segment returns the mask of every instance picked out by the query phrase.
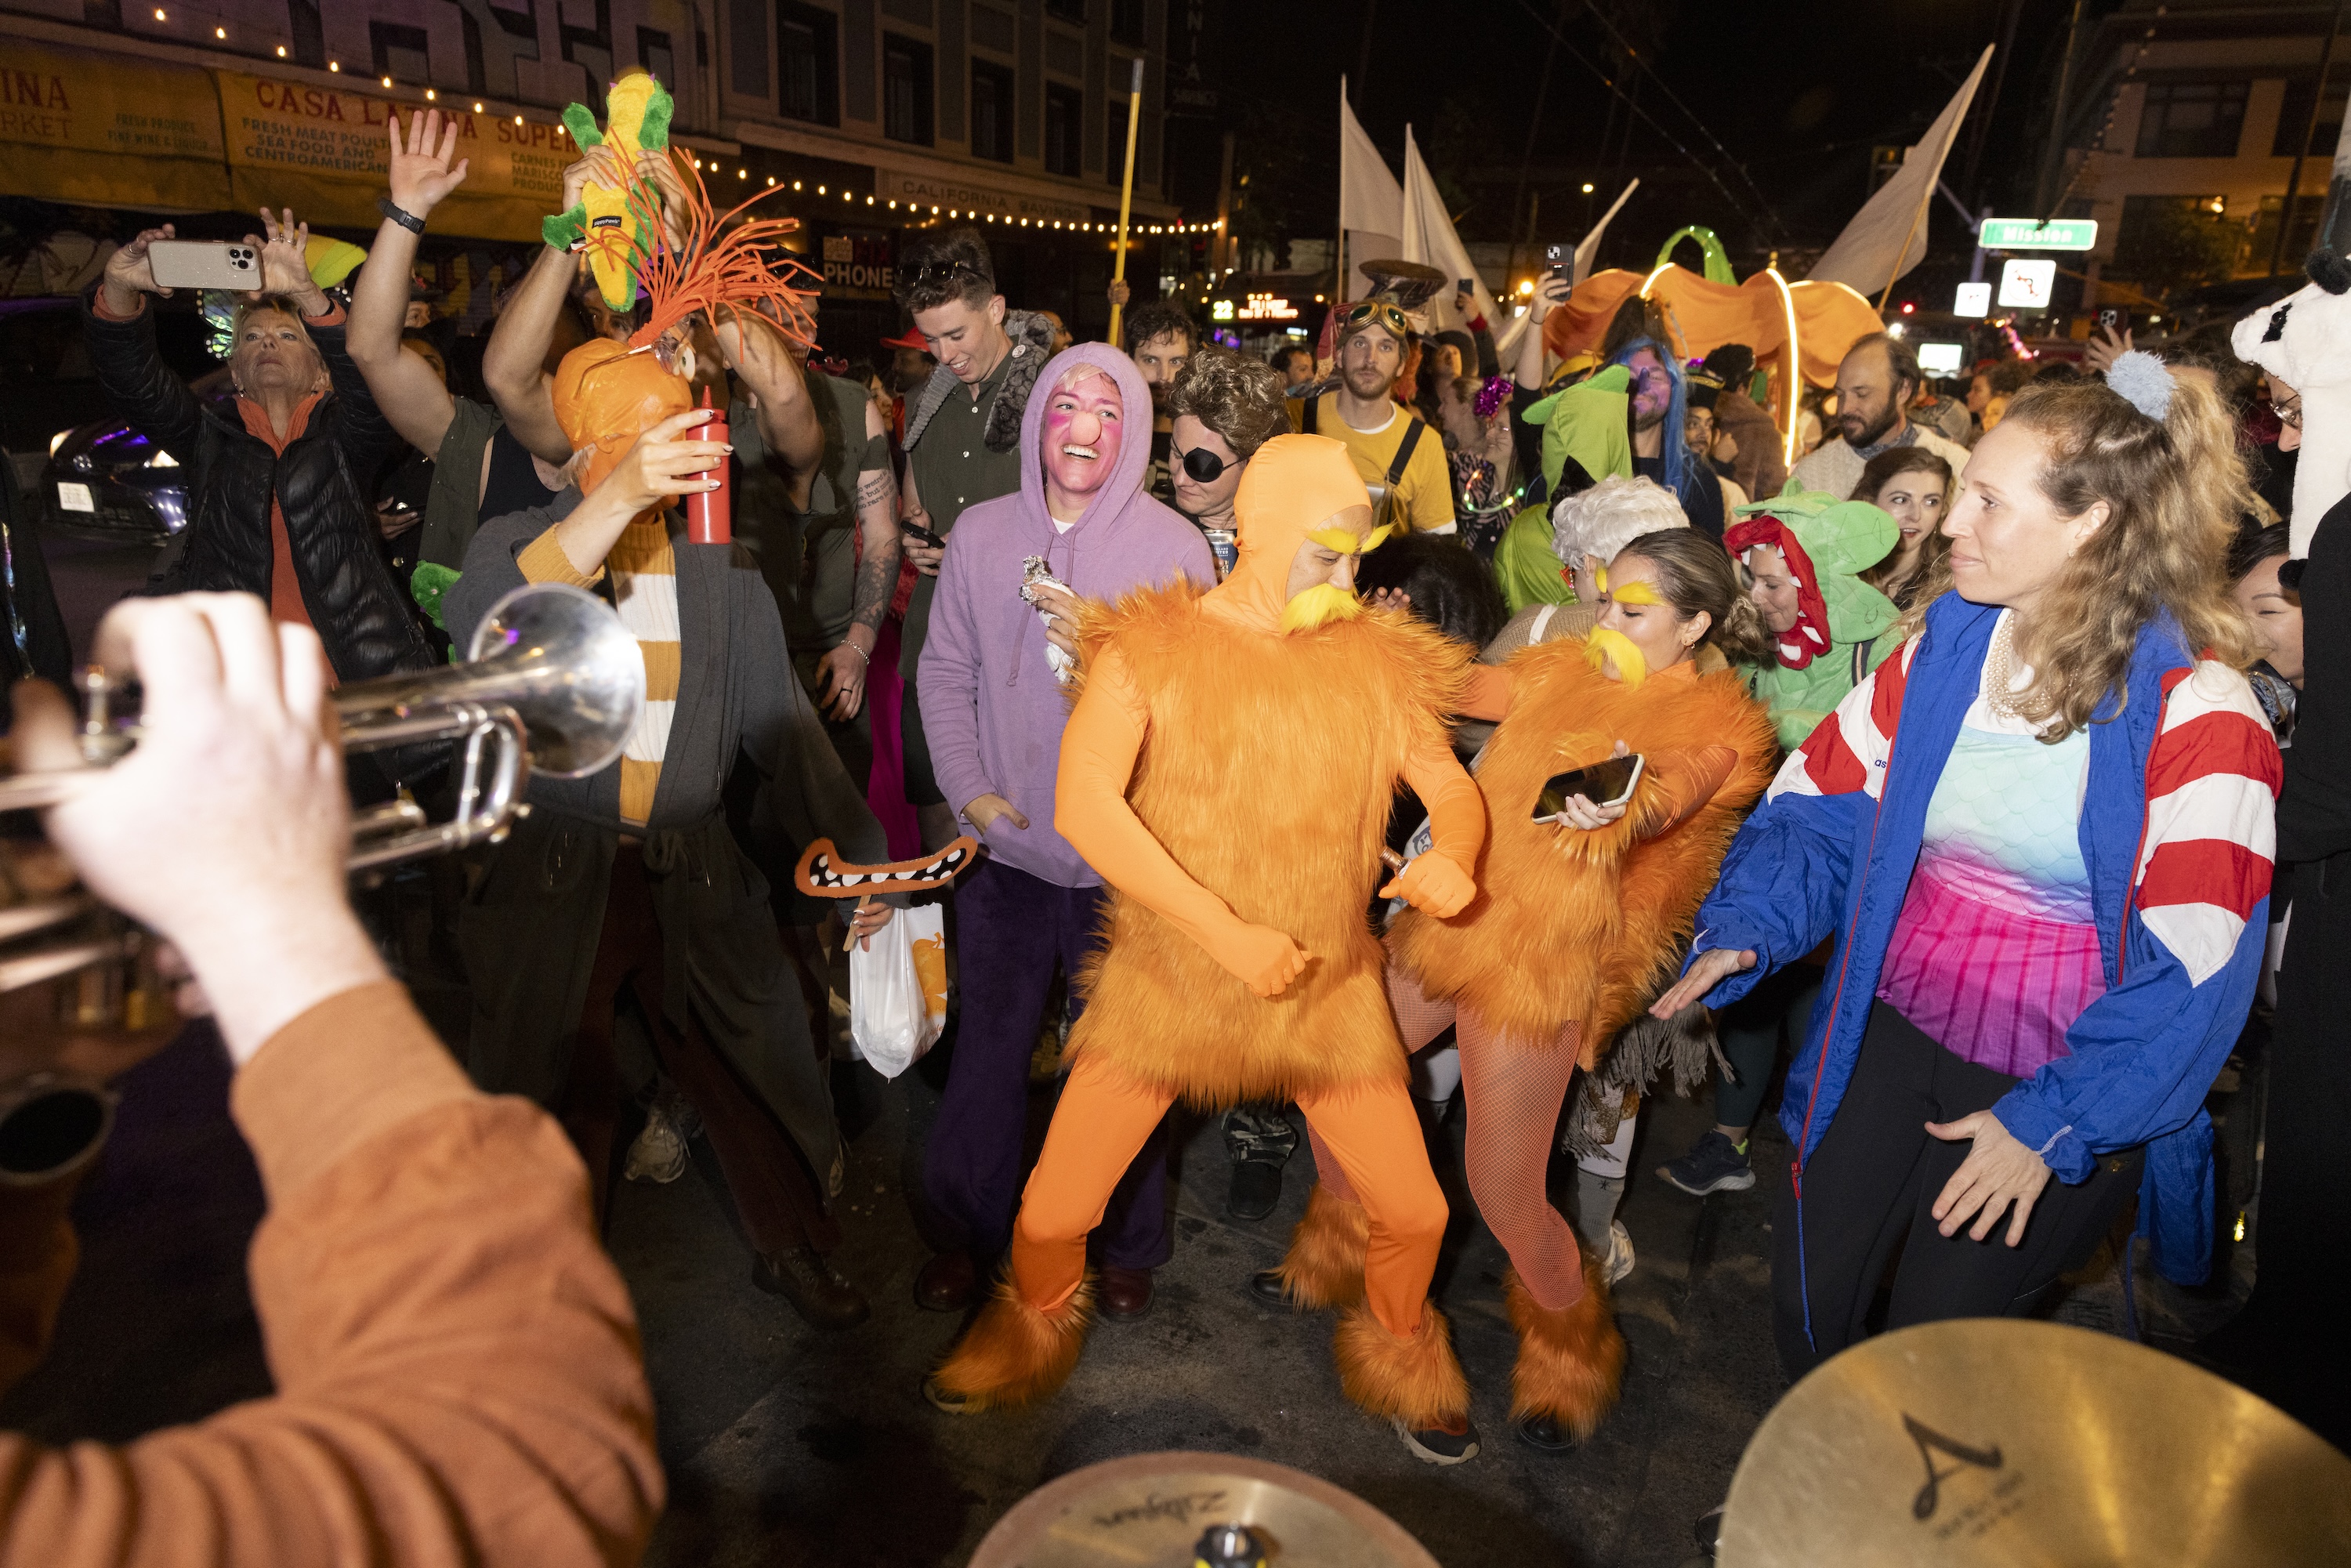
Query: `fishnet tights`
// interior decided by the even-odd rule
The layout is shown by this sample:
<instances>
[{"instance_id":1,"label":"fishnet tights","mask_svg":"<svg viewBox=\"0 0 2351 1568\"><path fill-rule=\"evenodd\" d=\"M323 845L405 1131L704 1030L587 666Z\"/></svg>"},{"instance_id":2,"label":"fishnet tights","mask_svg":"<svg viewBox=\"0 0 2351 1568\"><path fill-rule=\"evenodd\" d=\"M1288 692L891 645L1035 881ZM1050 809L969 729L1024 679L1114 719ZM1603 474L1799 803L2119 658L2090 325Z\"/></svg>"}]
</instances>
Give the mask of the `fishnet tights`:
<instances>
[{"instance_id":1,"label":"fishnet tights","mask_svg":"<svg viewBox=\"0 0 2351 1568\"><path fill-rule=\"evenodd\" d=\"M1513 1265L1537 1303L1552 1311L1571 1304L1583 1292L1581 1256L1574 1232L1546 1196L1547 1172L1560 1114L1576 1065L1580 1026L1570 1021L1552 1041L1538 1046L1503 1039L1487 1030L1475 1013L1458 1010L1453 1003L1427 998L1412 980L1391 965L1386 985L1405 1052L1424 1048L1447 1027L1457 1027L1463 1079L1468 1177L1482 1218L1510 1254ZM1309 1127L1320 1180L1334 1198L1358 1201L1337 1162Z\"/></svg>"}]
</instances>

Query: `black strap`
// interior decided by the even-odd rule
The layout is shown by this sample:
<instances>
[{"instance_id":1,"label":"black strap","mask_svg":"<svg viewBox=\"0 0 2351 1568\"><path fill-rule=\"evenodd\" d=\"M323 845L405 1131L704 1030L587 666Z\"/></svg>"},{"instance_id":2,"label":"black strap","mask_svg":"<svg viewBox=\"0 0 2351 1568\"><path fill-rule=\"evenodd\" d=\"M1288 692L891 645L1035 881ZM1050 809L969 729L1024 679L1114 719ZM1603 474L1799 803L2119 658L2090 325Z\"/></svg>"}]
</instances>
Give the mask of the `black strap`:
<instances>
[{"instance_id":1,"label":"black strap","mask_svg":"<svg viewBox=\"0 0 2351 1568\"><path fill-rule=\"evenodd\" d=\"M1404 476L1410 458L1426 426L1425 422L1416 416L1413 416L1399 444L1398 448L1385 476L1385 486L1393 490Z\"/></svg>"},{"instance_id":2,"label":"black strap","mask_svg":"<svg viewBox=\"0 0 2351 1568\"><path fill-rule=\"evenodd\" d=\"M1319 396L1305 399L1302 407L1301 425L1303 434L1312 434L1317 433Z\"/></svg>"}]
</instances>

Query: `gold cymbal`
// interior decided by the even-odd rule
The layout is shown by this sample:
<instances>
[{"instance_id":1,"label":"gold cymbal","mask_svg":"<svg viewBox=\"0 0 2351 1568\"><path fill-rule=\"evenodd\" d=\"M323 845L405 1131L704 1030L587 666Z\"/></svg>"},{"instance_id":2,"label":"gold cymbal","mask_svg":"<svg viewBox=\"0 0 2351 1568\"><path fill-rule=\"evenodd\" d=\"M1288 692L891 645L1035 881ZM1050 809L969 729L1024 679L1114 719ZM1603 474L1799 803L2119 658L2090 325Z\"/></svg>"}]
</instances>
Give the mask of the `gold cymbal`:
<instances>
[{"instance_id":1,"label":"gold cymbal","mask_svg":"<svg viewBox=\"0 0 2351 1568\"><path fill-rule=\"evenodd\" d=\"M1971 1318L1891 1332L1843 1352L1801 1381L1750 1438L1731 1484L1719 1544L1720 1568L1833 1568L1840 1563L1945 1568L2010 1564L2073 1568L2158 1564L2171 1568L2351 1564L2351 1459L2267 1403L2179 1359L2101 1333L2041 1322Z\"/></svg>"},{"instance_id":2,"label":"gold cymbal","mask_svg":"<svg viewBox=\"0 0 2351 1568\"><path fill-rule=\"evenodd\" d=\"M1193 1568L1196 1546L1210 1527L1233 1521L1247 1524L1278 1568L1437 1568L1437 1561L1395 1522L1349 1492L1287 1466L1228 1455L1175 1451L1128 1457L1090 1466L1049 1483L1025 1498L987 1534L970 1563L973 1568Z\"/></svg>"}]
</instances>

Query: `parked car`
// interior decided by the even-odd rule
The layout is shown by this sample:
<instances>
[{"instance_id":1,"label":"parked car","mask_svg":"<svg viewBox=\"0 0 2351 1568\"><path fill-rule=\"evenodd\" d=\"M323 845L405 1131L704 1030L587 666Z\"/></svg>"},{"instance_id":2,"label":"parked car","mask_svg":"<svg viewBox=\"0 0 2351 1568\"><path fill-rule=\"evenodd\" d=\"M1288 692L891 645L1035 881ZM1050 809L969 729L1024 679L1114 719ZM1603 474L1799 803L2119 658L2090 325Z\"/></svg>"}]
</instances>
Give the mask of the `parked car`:
<instances>
[{"instance_id":1,"label":"parked car","mask_svg":"<svg viewBox=\"0 0 2351 1568\"><path fill-rule=\"evenodd\" d=\"M162 545L186 527L187 488L177 460L138 431L116 420L101 420L59 431L52 440L38 489L37 504L43 530L63 536L111 544Z\"/></svg>"}]
</instances>

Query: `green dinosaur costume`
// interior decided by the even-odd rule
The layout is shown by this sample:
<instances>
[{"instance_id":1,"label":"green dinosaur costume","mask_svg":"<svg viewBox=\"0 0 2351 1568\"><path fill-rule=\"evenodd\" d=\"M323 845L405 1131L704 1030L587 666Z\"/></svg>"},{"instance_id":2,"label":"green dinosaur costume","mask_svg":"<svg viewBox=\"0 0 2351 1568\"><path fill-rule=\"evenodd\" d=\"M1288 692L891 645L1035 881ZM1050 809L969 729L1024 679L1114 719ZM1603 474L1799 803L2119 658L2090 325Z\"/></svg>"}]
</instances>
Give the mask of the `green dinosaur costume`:
<instances>
[{"instance_id":1,"label":"green dinosaur costume","mask_svg":"<svg viewBox=\"0 0 2351 1568\"><path fill-rule=\"evenodd\" d=\"M1792 748L1802 742L1856 683L1900 644L1894 628L1900 612L1888 598L1856 575L1883 559L1899 542L1898 528L1889 515L1870 503L1841 500L1825 492L1792 492L1736 508L1725 537L1726 549L1741 560L1754 546L1769 544L1782 549L1800 586L1800 622L1779 638L1779 657L1769 663L1740 667L1755 696L1767 706L1782 745Z\"/></svg>"},{"instance_id":2,"label":"green dinosaur costume","mask_svg":"<svg viewBox=\"0 0 2351 1568\"><path fill-rule=\"evenodd\" d=\"M1633 472L1627 409L1631 384L1631 372L1622 365L1607 367L1529 407L1520 417L1543 427L1541 463L1551 505L1559 499L1562 475L1570 457L1580 465L1587 481L1595 482L1610 476L1629 476ZM1569 603L1574 601L1554 551L1548 505L1525 508L1517 515L1498 545L1493 564L1511 613L1531 603Z\"/></svg>"},{"instance_id":3,"label":"green dinosaur costume","mask_svg":"<svg viewBox=\"0 0 2351 1568\"><path fill-rule=\"evenodd\" d=\"M631 211L629 190L593 183L584 189L581 202L567 212L545 218L541 229L547 245L564 250L580 246L593 233L614 229L628 235L627 246L588 246L589 264L605 305L615 311L630 310L636 301L637 285L630 257L653 254L653 240L641 214ZM674 100L654 78L640 68L632 68L608 86L606 124L601 131L591 110L576 102L567 106L562 118L568 132L580 149L611 144L626 169L632 170L641 152L667 155Z\"/></svg>"}]
</instances>

